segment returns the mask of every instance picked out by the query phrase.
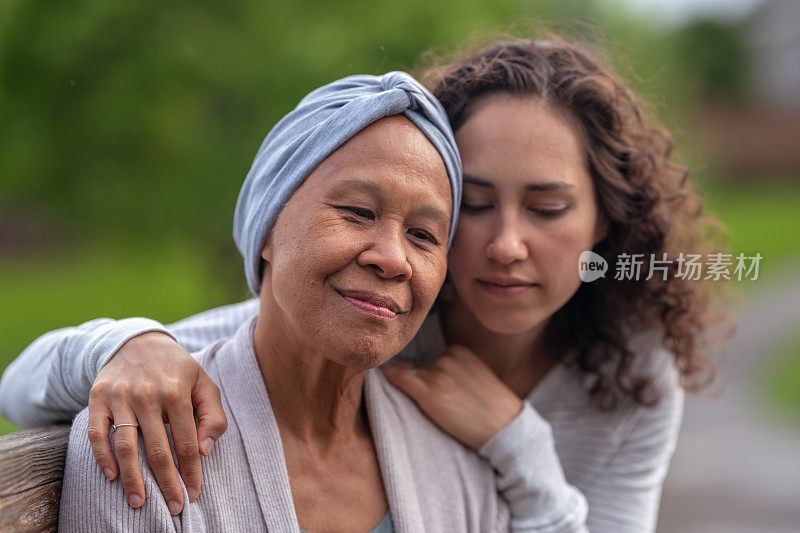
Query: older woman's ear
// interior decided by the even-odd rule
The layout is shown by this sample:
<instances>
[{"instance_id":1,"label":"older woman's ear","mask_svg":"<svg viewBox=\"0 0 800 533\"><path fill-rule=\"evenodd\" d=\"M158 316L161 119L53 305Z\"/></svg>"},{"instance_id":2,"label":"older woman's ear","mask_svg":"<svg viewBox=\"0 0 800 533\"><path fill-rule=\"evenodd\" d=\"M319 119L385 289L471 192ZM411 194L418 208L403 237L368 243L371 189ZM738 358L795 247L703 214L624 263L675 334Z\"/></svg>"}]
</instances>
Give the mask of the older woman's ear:
<instances>
[{"instance_id":1,"label":"older woman's ear","mask_svg":"<svg viewBox=\"0 0 800 533\"><path fill-rule=\"evenodd\" d=\"M272 256L273 252L272 249L272 233L271 231L267 237L261 252L261 257L265 263L270 263L272 260ZM261 267L263 270L264 264L262 263Z\"/></svg>"},{"instance_id":2,"label":"older woman's ear","mask_svg":"<svg viewBox=\"0 0 800 533\"><path fill-rule=\"evenodd\" d=\"M268 235L263 248L261 252L261 258L258 270L260 274L260 278L263 284L264 280L267 278L265 270L271 262L273 257L272 236L272 231Z\"/></svg>"}]
</instances>

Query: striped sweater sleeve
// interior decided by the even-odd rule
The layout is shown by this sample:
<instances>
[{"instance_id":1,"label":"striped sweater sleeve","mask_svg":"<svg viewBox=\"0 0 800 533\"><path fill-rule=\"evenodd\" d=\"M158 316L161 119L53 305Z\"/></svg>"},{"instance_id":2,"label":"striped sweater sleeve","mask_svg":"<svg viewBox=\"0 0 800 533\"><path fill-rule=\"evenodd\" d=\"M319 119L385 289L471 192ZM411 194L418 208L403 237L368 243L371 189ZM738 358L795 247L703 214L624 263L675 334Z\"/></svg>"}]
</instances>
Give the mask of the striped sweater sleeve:
<instances>
[{"instance_id":1,"label":"striped sweater sleeve","mask_svg":"<svg viewBox=\"0 0 800 533\"><path fill-rule=\"evenodd\" d=\"M588 531L595 533L629 533L651 532L655 530L661 490L672 455L676 446L683 410L684 393L677 381L677 375L668 353L661 351L651 358L657 365L651 372L661 393L660 403L653 407L627 405L619 417L583 416L576 421L568 408L551 412L552 419L546 420L526 401L522 412L504 429L484 445L480 452L497 471L498 491L508 500L512 515L512 525L537 532ZM557 455L552 428L568 426L578 423L582 426L567 434L571 440L559 442L565 457ZM563 472L561 460L568 461L572 472L591 472L590 476L579 475L580 481L572 485ZM608 458L598 466L593 460L600 455ZM566 396L576 391L560 390ZM592 449L580 451L590 442ZM613 437L606 438L606 429ZM604 425L603 432L597 425ZM604 435L601 439L592 435Z\"/></svg>"},{"instance_id":2,"label":"striped sweater sleeve","mask_svg":"<svg viewBox=\"0 0 800 533\"><path fill-rule=\"evenodd\" d=\"M549 425L526 400L522 410L513 421L491 439L479 450L479 454L488 460L497 473L497 489L508 502L511 513L511 530L547 533L586 532L587 502L582 493L566 481L556 450L552 432Z\"/></svg>"},{"instance_id":3,"label":"striped sweater sleeve","mask_svg":"<svg viewBox=\"0 0 800 533\"><path fill-rule=\"evenodd\" d=\"M114 320L105 318L93 320L77 326L52 331L36 339L5 371L0 382L0 414L20 427L30 427L68 421L88 404L89 391L99 371L128 339L149 331L161 331L171 335L189 352L197 351L219 339L232 335L239 326L258 312L258 299L246 301L206 311L167 326L146 318L133 318Z\"/></svg>"},{"instance_id":4,"label":"striped sweater sleeve","mask_svg":"<svg viewBox=\"0 0 800 533\"><path fill-rule=\"evenodd\" d=\"M676 445L683 412L684 391L675 385L667 389L656 408L640 408L627 434L623 436L620 445L594 483L584 489L589 505L588 527L593 532L655 532L662 486Z\"/></svg>"}]
</instances>

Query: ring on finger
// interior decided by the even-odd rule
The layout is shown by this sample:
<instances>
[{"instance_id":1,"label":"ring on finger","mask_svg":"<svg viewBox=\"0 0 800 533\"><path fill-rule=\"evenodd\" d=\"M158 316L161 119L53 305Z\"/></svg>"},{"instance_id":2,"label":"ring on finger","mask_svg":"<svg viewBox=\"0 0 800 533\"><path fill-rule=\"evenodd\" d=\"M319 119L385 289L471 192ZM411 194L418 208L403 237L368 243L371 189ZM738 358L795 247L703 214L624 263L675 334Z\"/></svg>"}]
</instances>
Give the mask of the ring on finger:
<instances>
[{"instance_id":1,"label":"ring on finger","mask_svg":"<svg viewBox=\"0 0 800 533\"><path fill-rule=\"evenodd\" d=\"M118 424L113 424L112 427L114 432L116 432L117 428L122 427L128 426L131 427L138 428L138 424L128 423L122 423Z\"/></svg>"}]
</instances>

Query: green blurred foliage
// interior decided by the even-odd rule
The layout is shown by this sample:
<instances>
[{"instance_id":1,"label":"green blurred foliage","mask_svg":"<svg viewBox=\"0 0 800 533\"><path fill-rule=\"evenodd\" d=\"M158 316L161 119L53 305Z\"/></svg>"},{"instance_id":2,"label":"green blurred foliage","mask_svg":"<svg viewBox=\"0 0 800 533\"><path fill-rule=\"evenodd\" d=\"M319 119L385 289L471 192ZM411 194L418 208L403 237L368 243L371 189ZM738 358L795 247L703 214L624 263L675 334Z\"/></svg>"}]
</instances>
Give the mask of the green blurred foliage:
<instances>
[{"instance_id":1,"label":"green blurred foliage","mask_svg":"<svg viewBox=\"0 0 800 533\"><path fill-rule=\"evenodd\" d=\"M222 247L230 244L231 215L240 183L263 136L308 91L335 78L354 73L378 73L393 69L411 69L421 52L433 46L450 47L479 32L525 20L584 21L609 29L611 48L636 50L644 56L631 67L644 76L634 81L647 92L662 94L663 85L646 87L653 76L674 82L674 76L662 75L669 60L668 38L644 31L620 15L610 16L590 0L559 2L544 0L445 1L411 0L403 3L298 1L160 2L111 3L87 0L64 3L43 0L17 1L0 6L0 208L11 206L41 210L79 236L119 236L160 239L166 232Z\"/></svg>"},{"instance_id":2,"label":"green blurred foliage","mask_svg":"<svg viewBox=\"0 0 800 533\"><path fill-rule=\"evenodd\" d=\"M749 256L759 253L763 256L761 273L768 277L782 263L800 259L800 215L797 208L800 203L800 181L788 177L783 181L768 183L759 182L731 183L715 181L705 183L698 191L705 203L705 211L720 220L726 227L730 242L730 249L735 253L744 253ZM750 288L753 284L743 284Z\"/></svg>"},{"instance_id":3,"label":"green blurred foliage","mask_svg":"<svg viewBox=\"0 0 800 533\"><path fill-rule=\"evenodd\" d=\"M27 345L44 332L102 317L121 318L129 316L149 316L166 324L209 307L244 299L250 295L243 292L233 295L220 285L215 270L203 260L204 251L180 241L164 243L108 246L84 245L21 258L0 256L0 356L0 374ZM0 435L14 431L14 426L0 417Z\"/></svg>"},{"instance_id":4,"label":"green blurred foliage","mask_svg":"<svg viewBox=\"0 0 800 533\"><path fill-rule=\"evenodd\" d=\"M464 38L478 25L498 25L521 6L518 1L472 2L443 2L415 1L403 3L294 1L164 2L111 3L85 0L67 3L43 1L18 2L4 8L0 50L0 165L3 175L0 192L7 203L41 205L80 231L158 237L166 231L207 240L230 242L231 215L240 183L263 136L306 92L328 81L352 73L374 73L410 66L423 48Z\"/></svg>"},{"instance_id":5,"label":"green blurred foliage","mask_svg":"<svg viewBox=\"0 0 800 533\"><path fill-rule=\"evenodd\" d=\"M695 89L705 96L720 96L732 99L740 98L745 95L750 71L749 56L741 25L710 19L702 19L689 24L675 35L676 45L688 78L696 85Z\"/></svg>"},{"instance_id":6,"label":"green blurred foliage","mask_svg":"<svg viewBox=\"0 0 800 533\"><path fill-rule=\"evenodd\" d=\"M789 417L792 424L796 424L800 419L800 337L796 336L785 344L781 353L774 364L766 370L761 386L764 391L764 397L785 416Z\"/></svg>"}]
</instances>

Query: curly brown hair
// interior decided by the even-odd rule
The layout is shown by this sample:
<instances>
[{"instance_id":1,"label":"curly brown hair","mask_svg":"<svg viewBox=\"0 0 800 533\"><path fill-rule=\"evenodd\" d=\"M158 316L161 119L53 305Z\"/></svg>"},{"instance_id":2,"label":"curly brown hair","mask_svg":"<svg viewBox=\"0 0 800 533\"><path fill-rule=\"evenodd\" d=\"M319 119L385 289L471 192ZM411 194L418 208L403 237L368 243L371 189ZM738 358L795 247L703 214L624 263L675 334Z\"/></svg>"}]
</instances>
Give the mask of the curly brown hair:
<instances>
[{"instance_id":1,"label":"curly brown hair","mask_svg":"<svg viewBox=\"0 0 800 533\"><path fill-rule=\"evenodd\" d=\"M599 207L608 224L607 234L593 249L613 266L619 254L644 254L643 272L648 272L650 256L671 260L667 279L657 275L646 281L605 279L582 284L572 298L550 318L547 337L555 353L573 353L569 362L594 379L586 380L590 395L600 408L613 409L624 395L641 405L656 405L660 395L653 376L635 370L638 355L628 346L632 333L657 331L665 348L673 354L682 387L696 392L714 380L714 366L704 351L712 317L707 284L677 277L677 254L708 251L711 240L707 228L716 221L702 215L702 203L688 181L688 170L669 161L674 141L666 131L648 119L634 95L608 67L586 49L549 35L547 41L509 38L488 47L447 60L434 56L434 64L419 75L422 80L443 105L455 132L464 124L472 104L483 95L500 92L537 97L544 104L570 113L580 124Z\"/></svg>"}]
</instances>

